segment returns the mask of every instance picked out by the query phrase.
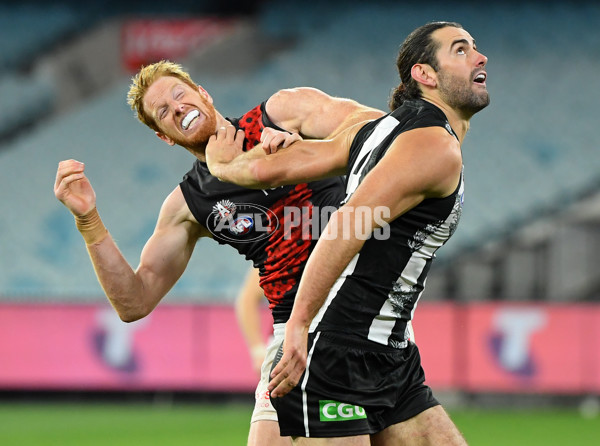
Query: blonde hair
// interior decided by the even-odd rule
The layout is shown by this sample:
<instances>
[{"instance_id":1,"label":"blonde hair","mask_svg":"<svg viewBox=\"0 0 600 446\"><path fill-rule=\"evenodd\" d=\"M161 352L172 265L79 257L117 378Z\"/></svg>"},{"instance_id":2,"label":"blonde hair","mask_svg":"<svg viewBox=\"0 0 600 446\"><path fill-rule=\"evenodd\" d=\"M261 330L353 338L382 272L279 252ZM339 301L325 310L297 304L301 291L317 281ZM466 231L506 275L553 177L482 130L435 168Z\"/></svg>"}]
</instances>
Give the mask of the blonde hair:
<instances>
[{"instance_id":1,"label":"blonde hair","mask_svg":"<svg viewBox=\"0 0 600 446\"><path fill-rule=\"evenodd\" d=\"M159 78L165 76L170 76L178 78L196 90L198 87L193 81L188 73L183 69L181 65L165 60L161 61L142 67L138 73L133 78L127 96L127 101L139 121L156 131L158 131L157 125L152 117L145 112L143 105L143 99L150 86Z\"/></svg>"}]
</instances>

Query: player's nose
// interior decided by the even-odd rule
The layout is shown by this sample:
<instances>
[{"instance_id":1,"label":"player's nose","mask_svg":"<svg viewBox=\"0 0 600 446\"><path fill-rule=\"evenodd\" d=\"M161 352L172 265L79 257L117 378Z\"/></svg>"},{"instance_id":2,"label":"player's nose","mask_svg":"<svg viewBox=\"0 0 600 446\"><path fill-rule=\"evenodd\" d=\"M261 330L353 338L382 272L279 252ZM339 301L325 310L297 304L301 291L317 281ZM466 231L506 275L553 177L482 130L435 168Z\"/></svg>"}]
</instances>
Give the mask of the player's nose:
<instances>
[{"instance_id":1,"label":"player's nose","mask_svg":"<svg viewBox=\"0 0 600 446\"><path fill-rule=\"evenodd\" d=\"M176 113L176 114L180 114L184 113L184 105L180 103L176 103L175 105L174 103L174 109Z\"/></svg>"},{"instance_id":2,"label":"player's nose","mask_svg":"<svg viewBox=\"0 0 600 446\"><path fill-rule=\"evenodd\" d=\"M483 67L487 65L488 59L484 54L480 53L478 53L477 61L477 65Z\"/></svg>"}]
</instances>

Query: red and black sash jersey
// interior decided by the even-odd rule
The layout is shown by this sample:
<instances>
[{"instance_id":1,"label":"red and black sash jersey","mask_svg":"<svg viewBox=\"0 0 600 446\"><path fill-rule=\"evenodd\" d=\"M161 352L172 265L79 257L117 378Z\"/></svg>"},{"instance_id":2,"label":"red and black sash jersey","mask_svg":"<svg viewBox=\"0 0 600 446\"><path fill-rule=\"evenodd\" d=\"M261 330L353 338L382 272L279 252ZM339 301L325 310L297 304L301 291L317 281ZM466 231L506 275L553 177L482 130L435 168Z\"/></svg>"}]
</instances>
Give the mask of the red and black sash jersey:
<instances>
[{"instance_id":1,"label":"red and black sash jersey","mask_svg":"<svg viewBox=\"0 0 600 446\"><path fill-rule=\"evenodd\" d=\"M344 195L344 180L339 177L302 184L263 190L253 190L220 181L210 173L205 163L196 160L193 167L184 177L180 186L188 206L198 222L207 228L218 243L230 245L254 264L260 271L260 284L269 302L275 323L286 322L289 316L304 267L320 233L334 209L338 207ZM264 102L239 118L234 119L227 118L234 126L245 131L244 150L250 150L259 143L262 130L266 126L281 130L267 117Z\"/></svg>"}]
</instances>

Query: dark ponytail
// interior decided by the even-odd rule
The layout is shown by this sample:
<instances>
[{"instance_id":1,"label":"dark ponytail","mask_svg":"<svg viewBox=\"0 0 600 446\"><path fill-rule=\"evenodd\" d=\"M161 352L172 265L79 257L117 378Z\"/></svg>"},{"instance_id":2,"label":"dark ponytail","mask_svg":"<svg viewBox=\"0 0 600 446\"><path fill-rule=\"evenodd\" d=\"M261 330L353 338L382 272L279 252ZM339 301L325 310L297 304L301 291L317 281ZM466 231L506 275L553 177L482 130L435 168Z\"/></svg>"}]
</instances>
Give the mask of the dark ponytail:
<instances>
[{"instance_id":1,"label":"dark ponytail","mask_svg":"<svg viewBox=\"0 0 600 446\"><path fill-rule=\"evenodd\" d=\"M391 93L391 97L388 103L388 105L391 111L395 110L397 108L407 99L406 94L406 87L402 82L398 87L394 88Z\"/></svg>"}]
</instances>

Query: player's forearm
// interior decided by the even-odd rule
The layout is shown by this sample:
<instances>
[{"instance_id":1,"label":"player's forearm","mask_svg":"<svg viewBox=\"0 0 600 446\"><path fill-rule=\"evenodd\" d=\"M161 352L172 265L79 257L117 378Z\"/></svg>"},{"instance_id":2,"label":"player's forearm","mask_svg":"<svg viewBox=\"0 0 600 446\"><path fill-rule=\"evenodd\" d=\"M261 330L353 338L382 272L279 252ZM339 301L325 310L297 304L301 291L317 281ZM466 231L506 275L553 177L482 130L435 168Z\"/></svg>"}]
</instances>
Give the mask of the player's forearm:
<instances>
[{"instance_id":1,"label":"player's forearm","mask_svg":"<svg viewBox=\"0 0 600 446\"><path fill-rule=\"evenodd\" d=\"M251 352L255 350L264 349L264 343L261 330L261 326L260 313L256 306L252 306L246 302L238 302L236 305L236 315L240 329L248 347Z\"/></svg>"},{"instance_id":2,"label":"player's forearm","mask_svg":"<svg viewBox=\"0 0 600 446\"><path fill-rule=\"evenodd\" d=\"M110 235L99 243L86 246L98 280L104 291L107 298L121 319L126 322L132 322L142 318L151 312L155 305L145 300L141 281L122 254Z\"/></svg>"},{"instance_id":3,"label":"player's forearm","mask_svg":"<svg viewBox=\"0 0 600 446\"><path fill-rule=\"evenodd\" d=\"M84 239L91 260L98 279L107 297L121 318L128 322L144 317L149 311L144 304L141 282L123 256L101 220L96 208L84 215L75 217L76 226Z\"/></svg>"},{"instance_id":4,"label":"player's forearm","mask_svg":"<svg viewBox=\"0 0 600 446\"><path fill-rule=\"evenodd\" d=\"M301 140L286 149L282 149L275 154L265 155L258 149L240 155L228 162L215 162L207 164L212 175L223 181L233 183L243 187L254 189L266 189L320 179L335 174L321 175L313 174L309 165L303 164L305 160L288 152L294 150L300 155L299 145L306 142ZM314 155L312 160L306 162L317 164Z\"/></svg>"},{"instance_id":5,"label":"player's forearm","mask_svg":"<svg viewBox=\"0 0 600 446\"><path fill-rule=\"evenodd\" d=\"M260 175L260 165L262 161L254 155L254 150L240 155L228 162L207 158L207 165L212 175L222 181L232 183L249 188L261 189L267 187L273 187L263 181Z\"/></svg>"},{"instance_id":6,"label":"player's forearm","mask_svg":"<svg viewBox=\"0 0 600 446\"><path fill-rule=\"evenodd\" d=\"M264 344L261 331L260 307L254 296L249 294L254 292L254 290L244 289L240 297L236 300L235 309L237 321L243 336L250 350L251 349L260 347Z\"/></svg>"},{"instance_id":7,"label":"player's forearm","mask_svg":"<svg viewBox=\"0 0 600 446\"><path fill-rule=\"evenodd\" d=\"M132 321L144 316L148 313L144 308L141 290L141 283L126 260L121 253L104 225L95 206L90 212L80 216L75 216L76 226L84 239L92 263L98 279L107 297L121 318L125 321Z\"/></svg>"},{"instance_id":8,"label":"player's forearm","mask_svg":"<svg viewBox=\"0 0 600 446\"><path fill-rule=\"evenodd\" d=\"M262 189L303 183L322 179L343 174L346 168L348 156L348 150L345 144L350 136L354 135L359 128L352 128L332 140L302 140L295 142L288 147L268 155L258 148L239 154L232 154L234 151L215 150L218 145L224 143L227 147L227 142L221 133L212 141L213 147L207 147L206 158L208 167L212 175L223 181L230 182L248 188Z\"/></svg>"},{"instance_id":9,"label":"player's forearm","mask_svg":"<svg viewBox=\"0 0 600 446\"><path fill-rule=\"evenodd\" d=\"M290 319L291 325L309 327L311 323L325 302L332 287L348 265L363 246L365 240L357 238L354 230L349 232L348 228L354 228L354 213L340 207L332 216L324 232L318 242L308 261L303 274Z\"/></svg>"}]
</instances>

